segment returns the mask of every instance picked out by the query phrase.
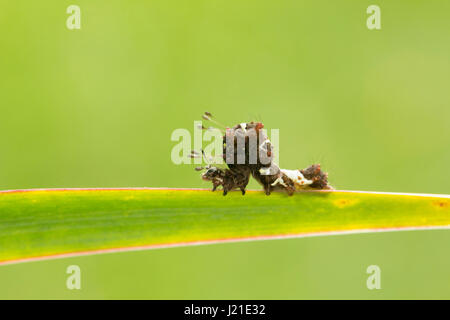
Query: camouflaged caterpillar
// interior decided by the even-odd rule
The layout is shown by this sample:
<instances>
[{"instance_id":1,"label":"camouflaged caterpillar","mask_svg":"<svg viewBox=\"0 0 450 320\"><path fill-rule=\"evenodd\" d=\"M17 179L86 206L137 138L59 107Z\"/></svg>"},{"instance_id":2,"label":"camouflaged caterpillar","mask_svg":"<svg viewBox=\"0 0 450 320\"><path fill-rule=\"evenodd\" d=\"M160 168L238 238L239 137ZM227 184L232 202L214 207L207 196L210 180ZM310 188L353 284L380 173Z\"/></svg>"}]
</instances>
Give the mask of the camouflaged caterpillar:
<instances>
[{"instance_id":1,"label":"camouflaged caterpillar","mask_svg":"<svg viewBox=\"0 0 450 320\"><path fill-rule=\"evenodd\" d=\"M240 123L231 128L226 127L223 137L223 158L229 168L220 168L209 164L208 156L201 149L201 153L194 151L191 152L191 157L203 157L207 165L204 167L196 167L197 171L205 170L201 176L203 180L212 182L214 192L219 186L223 186L223 195L234 189L240 189L243 195L251 175L264 189L266 195L270 195L274 190L287 192L289 195L293 195L296 190L307 189L313 189L330 190L334 189L328 183L328 174L322 171L319 164L314 164L302 170L296 169L297 170L280 169L277 164L273 162L273 147L263 129L264 125L260 122L250 122L248 123ZM205 111L203 119L219 124L213 117L211 113ZM213 127L207 128L202 126L201 129L208 130L214 129L221 130Z\"/></svg>"}]
</instances>

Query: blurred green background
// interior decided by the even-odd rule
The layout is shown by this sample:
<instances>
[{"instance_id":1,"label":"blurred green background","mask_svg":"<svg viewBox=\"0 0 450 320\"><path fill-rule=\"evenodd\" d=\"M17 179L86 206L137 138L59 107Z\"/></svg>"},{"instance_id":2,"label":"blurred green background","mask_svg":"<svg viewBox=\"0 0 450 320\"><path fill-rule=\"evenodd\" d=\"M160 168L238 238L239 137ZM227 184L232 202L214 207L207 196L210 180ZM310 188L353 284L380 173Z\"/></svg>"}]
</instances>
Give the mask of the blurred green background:
<instances>
[{"instance_id":1,"label":"blurred green background","mask_svg":"<svg viewBox=\"0 0 450 320\"><path fill-rule=\"evenodd\" d=\"M332 185L341 189L450 194L449 170L450 156L450 37L449 2L444 0L418 1L326 1L210 0L116 1L95 0L49 1L0 1L0 189L71 187L208 187L188 165L175 166L170 159L172 131L177 128L193 129L193 124L206 109L227 125L250 120L262 120L267 128L280 128L280 165L287 168L301 168L318 161L329 173ZM450 298L450 231L425 231L239 243L82 257L0 267L0 298L404 298ZM74 293L65 288L65 268L72 263L80 265L83 275L83 290ZM382 290L370 291L365 287L366 267L377 263L382 269ZM381 30L368 31L366 9L371 3L381 6ZM81 7L81 30L68 30L66 9L72 3ZM252 181L250 188L260 188Z\"/></svg>"}]
</instances>

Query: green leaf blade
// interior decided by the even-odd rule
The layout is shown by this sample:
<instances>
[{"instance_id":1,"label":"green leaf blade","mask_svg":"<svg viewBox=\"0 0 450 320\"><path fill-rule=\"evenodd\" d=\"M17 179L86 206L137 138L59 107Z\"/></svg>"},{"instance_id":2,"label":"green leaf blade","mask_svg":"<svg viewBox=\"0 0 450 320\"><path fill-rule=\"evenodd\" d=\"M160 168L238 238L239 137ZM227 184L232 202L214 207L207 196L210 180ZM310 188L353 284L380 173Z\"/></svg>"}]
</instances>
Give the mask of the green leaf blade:
<instances>
[{"instance_id":1,"label":"green leaf blade","mask_svg":"<svg viewBox=\"0 0 450 320\"><path fill-rule=\"evenodd\" d=\"M221 193L204 190L153 189L79 189L0 192L0 263L8 263L68 255L163 247L167 246L217 242L333 234L340 233L415 229L420 228L448 228L450 224L450 196L417 195L334 191L330 192L301 192L291 197L277 192L268 197L259 191L248 191L244 197L238 192L232 192L224 198Z\"/></svg>"}]
</instances>

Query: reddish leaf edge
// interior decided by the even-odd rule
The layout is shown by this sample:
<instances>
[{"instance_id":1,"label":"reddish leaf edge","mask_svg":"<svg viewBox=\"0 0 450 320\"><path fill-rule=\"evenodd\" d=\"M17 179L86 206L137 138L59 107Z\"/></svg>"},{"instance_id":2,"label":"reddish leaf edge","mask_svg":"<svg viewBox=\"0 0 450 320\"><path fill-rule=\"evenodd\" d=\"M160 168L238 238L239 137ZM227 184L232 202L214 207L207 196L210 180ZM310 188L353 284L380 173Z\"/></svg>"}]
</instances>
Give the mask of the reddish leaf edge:
<instances>
[{"instance_id":1,"label":"reddish leaf edge","mask_svg":"<svg viewBox=\"0 0 450 320\"><path fill-rule=\"evenodd\" d=\"M429 226L411 227L379 228L340 231L329 231L295 234L275 235L237 238L217 239L213 240L159 244L145 245L113 248L72 252L59 254L39 256L32 257L14 260L8 260L0 261L0 266L10 265L31 262L68 258L83 256L88 256L101 254L105 254L140 251L191 246L197 246L219 244L256 241L277 240L326 236L351 235L355 234L406 231L435 230L450 230L450 225L447 226Z\"/></svg>"},{"instance_id":2,"label":"reddish leaf edge","mask_svg":"<svg viewBox=\"0 0 450 320\"><path fill-rule=\"evenodd\" d=\"M180 188L158 187L122 187L114 188L95 187L91 188L44 188L26 189L22 189L0 190L0 194L5 193L14 193L37 192L43 192L50 191L48 192L62 191L60 192L69 191L130 191L137 190L135 191L144 190L162 190L185 191L203 191L201 192L211 191L211 189L199 188ZM391 192L370 191L352 190L302 190L295 193L348 193L369 194L392 195L414 196L427 197L447 198L450 199L450 195L444 194L413 193ZM253 190L251 189L246 192L257 192L262 193L262 190ZM239 191L231 191L234 192L241 192Z\"/></svg>"}]
</instances>

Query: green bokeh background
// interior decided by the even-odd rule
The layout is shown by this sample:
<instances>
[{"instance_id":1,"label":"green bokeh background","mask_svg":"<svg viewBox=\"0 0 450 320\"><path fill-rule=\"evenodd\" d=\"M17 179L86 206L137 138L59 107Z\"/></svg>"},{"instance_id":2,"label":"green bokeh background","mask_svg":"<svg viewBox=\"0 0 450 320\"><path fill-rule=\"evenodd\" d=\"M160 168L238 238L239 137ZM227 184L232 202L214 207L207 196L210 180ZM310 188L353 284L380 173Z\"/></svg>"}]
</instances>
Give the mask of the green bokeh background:
<instances>
[{"instance_id":1,"label":"green bokeh background","mask_svg":"<svg viewBox=\"0 0 450 320\"><path fill-rule=\"evenodd\" d=\"M228 125L250 120L262 120L267 128L280 128L280 164L287 168L301 168L318 161L329 172L331 184L340 189L435 193L450 194L449 170L450 156L450 26L448 1L375 1L228 0L110 1L100 0L48 1L0 1L0 189L70 187L208 187L188 165L175 166L171 161L171 133L177 128L193 129L193 123L207 109ZM227 244L81 257L0 267L0 298L409 298L450 298L450 231L421 231ZM76 293L65 288L65 268L72 263L80 265L83 276L83 289ZM382 271L382 290L370 291L365 286L369 264L378 264ZM366 26L366 7L377 3L381 8L382 29L370 31ZM72 3L81 7L81 30L68 30L66 9Z\"/></svg>"}]
</instances>

